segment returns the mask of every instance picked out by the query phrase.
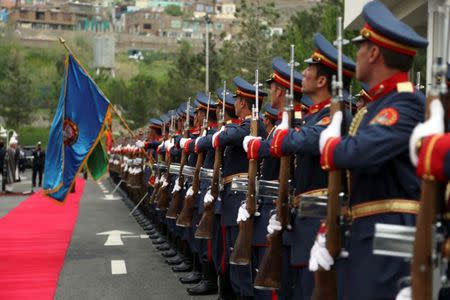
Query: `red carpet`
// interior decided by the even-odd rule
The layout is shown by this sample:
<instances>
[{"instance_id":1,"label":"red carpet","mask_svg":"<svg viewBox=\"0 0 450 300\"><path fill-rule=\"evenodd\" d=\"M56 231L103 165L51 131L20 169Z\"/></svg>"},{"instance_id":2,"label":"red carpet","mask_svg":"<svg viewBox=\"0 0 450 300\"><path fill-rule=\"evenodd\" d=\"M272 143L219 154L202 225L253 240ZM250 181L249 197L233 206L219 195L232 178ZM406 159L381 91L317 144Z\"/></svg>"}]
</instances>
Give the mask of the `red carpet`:
<instances>
[{"instance_id":1,"label":"red carpet","mask_svg":"<svg viewBox=\"0 0 450 300\"><path fill-rule=\"evenodd\" d=\"M55 201L46 197L41 193L34 194L20 204L0 220L0 299L53 299L55 292L59 275L62 268L79 210L79 203L83 192L85 181L77 178L76 187L76 193L70 194L65 203L60 205Z\"/></svg>"}]
</instances>

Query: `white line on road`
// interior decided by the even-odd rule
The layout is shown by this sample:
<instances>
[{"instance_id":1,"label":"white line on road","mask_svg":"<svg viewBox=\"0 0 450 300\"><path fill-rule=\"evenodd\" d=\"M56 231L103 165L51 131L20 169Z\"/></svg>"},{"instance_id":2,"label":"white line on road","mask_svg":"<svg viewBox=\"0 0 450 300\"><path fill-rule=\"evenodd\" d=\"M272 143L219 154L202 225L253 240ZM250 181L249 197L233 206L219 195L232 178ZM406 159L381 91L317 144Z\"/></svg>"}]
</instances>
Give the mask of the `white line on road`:
<instances>
[{"instance_id":1,"label":"white line on road","mask_svg":"<svg viewBox=\"0 0 450 300\"><path fill-rule=\"evenodd\" d=\"M139 238L144 239L149 238L149 235L145 234L143 234L139 236L141 237Z\"/></svg>"},{"instance_id":2,"label":"white line on road","mask_svg":"<svg viewBox=\"0 0 450 300\"><path fill-rule=\"evenodd\" d=\"M141 236L138 235L130 235L126 236L122 236L122 238L137 238Z\"/></svg>"},{"instance_id":3,"label":"white line on road","mask_svg":"<svg viewBox=\"0 0 450 300\"><path fill-rule=\"evenodd\" d=\"M102 199L108 201L116 200L120 200L121 198L121 197L113 195L114 194L106 194L104 198Z\"/></svg>"},{"instance_id":4,"label":"white line on road","mask_svg":"<svg viewBox=\"0 0 450 300\"><path fill-rule=\"evenodd\" d=\"M114 275L127 274L126 264L124 260L111 260L111 273Z\"/></svg>"}]
</instances>

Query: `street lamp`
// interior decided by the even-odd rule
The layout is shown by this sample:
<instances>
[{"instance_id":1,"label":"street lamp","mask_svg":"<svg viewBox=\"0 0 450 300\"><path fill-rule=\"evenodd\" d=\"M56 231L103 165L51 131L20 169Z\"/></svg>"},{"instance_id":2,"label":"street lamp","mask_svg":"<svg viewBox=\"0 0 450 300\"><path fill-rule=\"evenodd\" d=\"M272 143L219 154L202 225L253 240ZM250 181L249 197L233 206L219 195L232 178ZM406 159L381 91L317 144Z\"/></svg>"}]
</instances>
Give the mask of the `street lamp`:
<instances>
[{"instance_id":1,"label":"street lamp","mask_svg":"<svg viewBox=\"0 0 450 300\"><path fill-rule=\"evenodd\" d=\"M206 37L205 50L206 55L205 60L206 67L205 76L205 93L207 94L209 91L209 24L212 24L212 21L209 15L207 13L204 18L205 22Z\"/></svg>"}]
</instances>

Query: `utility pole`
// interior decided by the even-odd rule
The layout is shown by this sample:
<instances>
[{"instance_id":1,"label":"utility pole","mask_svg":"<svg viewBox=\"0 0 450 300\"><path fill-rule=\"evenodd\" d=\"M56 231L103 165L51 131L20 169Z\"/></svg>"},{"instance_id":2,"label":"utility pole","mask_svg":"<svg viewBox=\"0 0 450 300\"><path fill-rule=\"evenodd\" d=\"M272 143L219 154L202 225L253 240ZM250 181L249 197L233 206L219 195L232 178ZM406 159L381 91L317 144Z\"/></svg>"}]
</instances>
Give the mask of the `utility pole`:
<instances>
[{"instance_id":1,"label":"utility pole","mask_svg":"<svg viewBox=\"0 0 450 300\"><path fill-rule=\"evenodd\" d=\"M205 29L206 33L205 38L206 38L205 45L205 57L205 93L208 94L209 90L209 25L211 22L210 16L208 15L209 14L205 15Z\"/></svg>"}]
</instances>

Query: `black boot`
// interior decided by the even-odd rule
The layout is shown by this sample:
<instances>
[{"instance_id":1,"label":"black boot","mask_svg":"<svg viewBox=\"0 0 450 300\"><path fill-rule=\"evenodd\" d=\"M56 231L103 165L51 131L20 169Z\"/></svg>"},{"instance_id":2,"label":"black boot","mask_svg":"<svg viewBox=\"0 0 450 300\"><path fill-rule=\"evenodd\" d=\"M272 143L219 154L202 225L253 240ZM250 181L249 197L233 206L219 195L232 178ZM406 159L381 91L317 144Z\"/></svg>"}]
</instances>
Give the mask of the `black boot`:
<instances>
[{"instance_id":1,"label":"black boot","mask_svg":"<svg viewBox=\"0 0 450 300\"><path fill-rule=\"evenodd\" d=\"M172 267L173 272L190 272L192 269L192 264L188 261L184 261L179 264L175 266Z\"/></svg>"},{"instance_id":2,"label":"black boot","mask_svg":"<svg viewBox=\"0 0 450 300\"><path fill-rule=\"evenodd\" d=\"M202 279L202 275L200 271L200 264L199 259L197 254L193 254L193 256L192 271L185 276L180 278L179 279L181 283L188 284L194 284L198 283Z\"/></svg>"},{"instance_id":3,"label":"black boot","mask_svg":"<svg viewBox=\"0 0 450 300\"><path fill-rule=\"evenodd\" d=\"M162 244L166 242L166 239L160 236L160 237L152 241L152 242L154 245L158 245Z\"/></svg>"},{"instance_id":4,"label":"black boot","mask_svg":"<svg viewBox=\"0 0 450 300\"><path fill-rule=\"evenodd\" d=\"M202 278L202 276L200 272L193 270L193 271L189 273L185 276L179 278L180 282L184 284L196 284L200 282Z\"/></svg>"},{"instance_id":5,"label":"black boot","mask_svg":"<svg viewBox=\"0 0 450 300\"><path fill-rule=\"evenodd\" d=\"M160 251L167 251L171 249L170 245L168 243L165 243L161 244L157 246L156 247L157 250Z\"/></svg>"},{"instance_id":6,"label":"black boot","mask_svg":"<svg viewBox=\"0 0 450 300\"><path fill-rule=\"evenodd\" d=\"M217 283L217 279L216 272L212 263L203 263L202 266L202 279L198 284L191 288L188 288L187 291L189 295L208 295L217 293L218 288Z\"/></svg>"},{"instance_id":7,"label":"black boot","mask_svg":"<svg viewBox=\"0 0 450 300\"><path fill-rule=\"evenodd\" d=\"M166 263L170 265L177 265L183 262L184 261L184 257L183 257L179 254L178 254L173 257L166 259Z\"/></svg>"},{"instance_id":8,"label":"black boot","mask_svg":"<svg viewBox=\"0 0 450 300\"><path fill-rule=\"evenodd\" d=\"M177 253L177 251L175 249L171 248L166 251L161 253L162 256L166 258L174 257Z\"/></svg>"}]
</instances>

